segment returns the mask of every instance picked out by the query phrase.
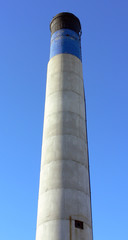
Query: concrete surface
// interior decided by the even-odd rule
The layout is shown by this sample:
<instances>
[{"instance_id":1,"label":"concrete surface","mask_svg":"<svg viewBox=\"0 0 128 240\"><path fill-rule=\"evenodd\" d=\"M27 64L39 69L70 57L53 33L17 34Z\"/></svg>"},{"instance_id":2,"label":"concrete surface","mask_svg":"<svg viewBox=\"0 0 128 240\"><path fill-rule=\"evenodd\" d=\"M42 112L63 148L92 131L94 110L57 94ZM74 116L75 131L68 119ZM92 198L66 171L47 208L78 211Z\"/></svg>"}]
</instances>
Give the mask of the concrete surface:
<instances>
[{"instance_id":1,"label":"concrete surface","mask_svg":"<svg viewBox=\"0 0 128 240\"><path fill-rule=\"evenodd\" d=\"M45 110L44 124L41 165L40 181L38 207L37 226L36 240L92 240L92 222L91 215L90 192L89 180L88 159L87 138L86 131L85 105L83 84L82 63L78 58L69 54L59 54L52 58L48 63L46 95ZM75 220L83 221L84 229L75 228Z\"/></svg>"}]
</instances>

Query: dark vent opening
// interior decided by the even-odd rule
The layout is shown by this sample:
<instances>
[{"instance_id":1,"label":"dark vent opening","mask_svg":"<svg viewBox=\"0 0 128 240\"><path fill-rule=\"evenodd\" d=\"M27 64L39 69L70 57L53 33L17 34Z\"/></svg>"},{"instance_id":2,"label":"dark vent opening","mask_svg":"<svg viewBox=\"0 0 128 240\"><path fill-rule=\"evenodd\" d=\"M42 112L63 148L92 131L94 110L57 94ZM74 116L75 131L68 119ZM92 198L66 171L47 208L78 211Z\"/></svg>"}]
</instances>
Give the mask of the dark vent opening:
<instances>
[{"instance_id":1,"label":"dark vent opening","mask_svg":"<svg viewBox=\"0 0 128 240\"><path fill-rule=\"evenodd\" d=\"M84 229L84 225L82 221L75 220L75 228Z\"/></svg>"}]
</instances>

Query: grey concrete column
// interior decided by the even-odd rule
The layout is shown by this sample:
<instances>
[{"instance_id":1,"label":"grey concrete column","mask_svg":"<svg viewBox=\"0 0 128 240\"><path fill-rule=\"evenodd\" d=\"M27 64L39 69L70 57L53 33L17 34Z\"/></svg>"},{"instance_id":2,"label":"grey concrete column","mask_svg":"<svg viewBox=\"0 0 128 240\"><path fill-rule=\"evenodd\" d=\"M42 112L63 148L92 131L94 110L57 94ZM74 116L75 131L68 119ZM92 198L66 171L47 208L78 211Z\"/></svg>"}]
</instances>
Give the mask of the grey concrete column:
<instances>
[{"instance_id":1,"label":"grey concrete column","mask_svg":"<svg viewBox=\"0 0 128 240\"><path fill-rule=\"evenodd\" d=\"M84 91L82 73L82 62L76 57L69 54L59 54L51 59L48 65L45 111L44 128L42 150L42 154L40 180L37 226L37 233L36 240L70 240L92 240L92 224L91 217L90 194L89 183L88 160L85 112ZM75 226L75 220L83 222L83 229L77 228Z\"/></svg>"}]
</instances>

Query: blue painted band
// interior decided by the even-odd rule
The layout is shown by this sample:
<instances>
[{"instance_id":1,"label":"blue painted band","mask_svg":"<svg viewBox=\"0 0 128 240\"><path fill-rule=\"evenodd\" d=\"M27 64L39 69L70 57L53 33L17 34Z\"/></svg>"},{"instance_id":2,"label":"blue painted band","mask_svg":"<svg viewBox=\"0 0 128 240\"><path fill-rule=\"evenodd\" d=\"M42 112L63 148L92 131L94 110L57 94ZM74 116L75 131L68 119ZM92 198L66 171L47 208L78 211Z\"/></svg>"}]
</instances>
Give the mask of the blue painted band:
<instances>
[{"instance_id":1,"label":"blue painted band","mask_svg":"<svg viewBox=\"0 0 128 240\"><path fill-rule=\"evenodd\" d=\"M68 29L61 29L53 33L53 34L51 38L50 55L50 59L56 55L59 54L65 53L74 55L80 59L81 61L81 42L80 38L77 33L72 30Z\"/></svg>"}]
</instances>

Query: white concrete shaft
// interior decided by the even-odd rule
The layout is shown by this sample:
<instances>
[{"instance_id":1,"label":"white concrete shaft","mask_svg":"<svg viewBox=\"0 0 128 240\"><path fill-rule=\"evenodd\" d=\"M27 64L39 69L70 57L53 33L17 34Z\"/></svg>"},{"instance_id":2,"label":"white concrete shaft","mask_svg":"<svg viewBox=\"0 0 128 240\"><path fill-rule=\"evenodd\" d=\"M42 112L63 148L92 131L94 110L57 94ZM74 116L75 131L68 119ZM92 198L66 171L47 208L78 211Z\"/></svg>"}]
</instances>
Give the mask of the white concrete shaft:
<instances>
[{"instance_id":1,"label":"white concrete shaft","mask_svg":"<svg viewBox=\"0 0 128 240\"><path fill-rule=\"evenodd\" d=\"M84 90L83 86L82 65L81 61L75 56L68 54L59 54L51 59L48 65L46 94L45 111L42 153L40 180L38 208L37 225L36 240L92 240L92 226L91 211L90 190L89 179L88 156L85 113ZM75 228L75 219L84 222L84 229Z\"/></svg>"}]
</instances>

